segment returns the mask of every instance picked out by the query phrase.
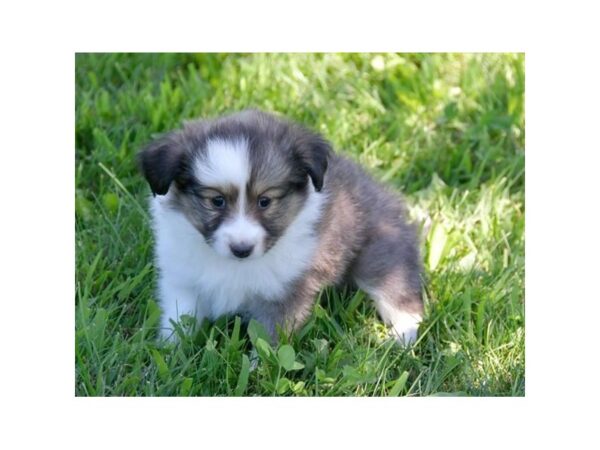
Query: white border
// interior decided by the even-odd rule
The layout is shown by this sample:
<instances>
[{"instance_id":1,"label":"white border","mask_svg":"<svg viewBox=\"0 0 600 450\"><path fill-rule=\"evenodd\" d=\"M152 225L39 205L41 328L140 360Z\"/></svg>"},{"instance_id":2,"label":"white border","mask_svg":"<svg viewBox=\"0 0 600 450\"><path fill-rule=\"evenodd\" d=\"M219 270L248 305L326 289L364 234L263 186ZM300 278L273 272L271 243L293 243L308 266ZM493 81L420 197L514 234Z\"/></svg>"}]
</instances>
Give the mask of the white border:
<instances>
[{"instance_id":1,"label":"white border","mask_svg":"<svg viewBox=\"0 0 600 450\"><path fill-rule=\"evenodd\" d=\"M585 2L571 1L565 7L555 2L414 2L410 4L373 0L368 3L308 1L283 7L283 2L175 2L31 2L1 7L3 59L1 74L3 150L2 195L3 310L1 383L4 430L0 439L23 447L48 446L99 448L211 446L280 447L291 445L381 448L385 445L454 448L497 448L553 445L579 448L595 439L595 414L585 410L597 400L596 376L598 372L596 323L599 299L595 283L598 266L598 84L597 15ZM527 105L527 398L516 399L74 399L73 350L74 247L73 190L74 51L526 51Z\"/></svg>"}]
</instances>

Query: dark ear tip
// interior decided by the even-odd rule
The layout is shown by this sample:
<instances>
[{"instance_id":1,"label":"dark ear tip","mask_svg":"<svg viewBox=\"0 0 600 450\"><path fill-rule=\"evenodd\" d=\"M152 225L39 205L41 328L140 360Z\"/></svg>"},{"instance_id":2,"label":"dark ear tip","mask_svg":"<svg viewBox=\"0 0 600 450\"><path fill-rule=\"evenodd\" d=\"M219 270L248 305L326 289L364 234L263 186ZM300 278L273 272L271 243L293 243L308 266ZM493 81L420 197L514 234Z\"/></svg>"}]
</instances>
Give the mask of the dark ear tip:
<instances>
[{"instance_id":1,"label":"dark ear tip","mask_svg":"<svg viewBox=\"0 0 600 450\"><path fill-rule=\"evenodd\" d=\"M139 169L149 183L153 196L160 195L166 195L172 182L181 170L185 153L173 132L155 140L148 145L137 154L137 160Z\"/></svg>"},{"instance_id":2,"label":"dark ear tip","mask_svg":"<svg viewBox=\"0 0 600 450\"><path fill-rule=\"evenodd\" d=\"M323 187L323 178L319 178L319 179L314 178L313 181L313 185L315 189L316 192L321 192Z\"/></svg>"},{"instance_id":3,"label":"dark ear tip","mask_svg":"<svg viewBox=\"0 0 600 450\"><path fill-rule=\"evenodd\" d=\"M152 193L155 198L157 194L161 196L166 195L168 191L168 186L166 189L162 188L157 188L155 189L151 188Z\"/></svg>"}]
</instances>

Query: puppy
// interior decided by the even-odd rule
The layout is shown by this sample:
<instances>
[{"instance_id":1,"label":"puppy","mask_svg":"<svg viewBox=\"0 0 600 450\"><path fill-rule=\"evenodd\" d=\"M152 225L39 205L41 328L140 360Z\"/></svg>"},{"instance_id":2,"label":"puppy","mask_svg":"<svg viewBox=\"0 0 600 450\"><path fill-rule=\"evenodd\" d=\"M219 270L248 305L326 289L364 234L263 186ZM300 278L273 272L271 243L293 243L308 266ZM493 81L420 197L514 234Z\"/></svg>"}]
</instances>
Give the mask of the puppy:
<instances>
[{"instance_id":1,"label":"puppy","mask_svg":"<svg viewBox=\"0 0 600 450\"><path fill-rule=\"evenodd\" d=\"M375 182L353 162L333 152L329 143L320 136L298 125L260 111L250 110L221 118L186 123L183 129L171 132L151 143L139 155L141 169L153 193L150 204L155 240L155 256L159 272L158 295L162 310L161 337L175 340L174 326L184 314L190 316L198 323L206 318L212 320L224 314L235 314L260 321L275 340L277 326L288 333L299 328L310 314L316 294L326 286L352 283L366 292L374 301L380 315L400 342L406 344L415 340L423 312L421 293L421 263L415 231L406 221L406 212L401 200Z\"/></svg>"}]
</instances>

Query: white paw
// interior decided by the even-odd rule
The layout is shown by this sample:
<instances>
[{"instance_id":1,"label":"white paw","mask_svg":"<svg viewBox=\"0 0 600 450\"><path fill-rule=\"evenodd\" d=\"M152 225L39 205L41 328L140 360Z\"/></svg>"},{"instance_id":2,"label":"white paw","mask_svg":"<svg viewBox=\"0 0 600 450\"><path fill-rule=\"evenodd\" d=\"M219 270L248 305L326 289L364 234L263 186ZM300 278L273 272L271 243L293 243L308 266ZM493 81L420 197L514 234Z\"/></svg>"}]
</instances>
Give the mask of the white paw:
<instances>
[{"instance_id":1,"label":"white paw","mask_svg":"<svg viewBox=\"0 0 600 450\"><path fill-rule=\"evenodd\" d=\"M407 346L413 343L417 339L419 323L423 320L420 314L400 313L396 313L391 324L390 334L395 338L400 345Z\"/></svg>"}]
</instances>

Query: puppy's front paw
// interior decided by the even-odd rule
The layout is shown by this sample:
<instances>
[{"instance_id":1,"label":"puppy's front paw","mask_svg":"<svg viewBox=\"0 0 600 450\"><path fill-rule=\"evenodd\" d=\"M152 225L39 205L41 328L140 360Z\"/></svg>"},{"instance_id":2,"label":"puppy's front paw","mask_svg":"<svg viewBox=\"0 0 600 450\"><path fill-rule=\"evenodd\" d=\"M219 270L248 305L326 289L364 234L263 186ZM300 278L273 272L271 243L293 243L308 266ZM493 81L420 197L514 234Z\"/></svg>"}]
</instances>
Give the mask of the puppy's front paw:
<instances>
[{"instance_id":1,"label":"puppy's front paw","mask_svg":"<svg viewBox=\"0 0 600 450\"><path fill-rule=\"evenodd\" d=\"M393 321L392 320L390 333L397 341L401 346L408 346L415 342L418 334L418 329L419 325L422 320L422 316L418 314L414 314L402 312L403 313L396 313Z\"/></svg>"}]
</instances>

